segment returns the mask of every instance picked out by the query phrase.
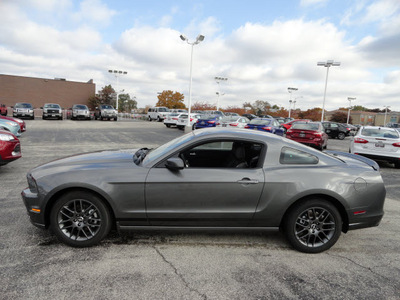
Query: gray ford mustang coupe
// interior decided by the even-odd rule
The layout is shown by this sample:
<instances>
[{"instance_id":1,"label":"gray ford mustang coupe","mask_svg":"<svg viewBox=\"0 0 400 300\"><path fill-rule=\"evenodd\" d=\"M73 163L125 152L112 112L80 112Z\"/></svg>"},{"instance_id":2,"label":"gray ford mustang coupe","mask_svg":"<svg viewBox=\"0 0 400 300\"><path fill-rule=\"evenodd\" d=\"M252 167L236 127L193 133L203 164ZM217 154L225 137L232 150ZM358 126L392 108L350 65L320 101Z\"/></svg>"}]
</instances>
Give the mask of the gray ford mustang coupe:
<instances>
[{"instance_id":1,"label":"gray ford mustang coupe","mask_svg":"<svg viewBox=\"0 0 400 300\"><path fill-rule=\"evenodd\" d=\"M195 131L181 136L155 149L144 148L131 150L105 151L77 155L53 161L32 169L27 175L29 187L22 191L22 196L32 223L40 228L50 228L62 242L75 247L85 247L97 244L107 235L114 224L119 230L160 229L226 229L258 231L262 230L281 229L292 246L302 252L317 253L328 249L334 245L342 232L355 229L377 226L383 217L383 209L386 192L377 164L369 159L348 153L334 152L321 152L279 136L244 129L232 130L214 128Z\"/></svg>"}]
</instances>

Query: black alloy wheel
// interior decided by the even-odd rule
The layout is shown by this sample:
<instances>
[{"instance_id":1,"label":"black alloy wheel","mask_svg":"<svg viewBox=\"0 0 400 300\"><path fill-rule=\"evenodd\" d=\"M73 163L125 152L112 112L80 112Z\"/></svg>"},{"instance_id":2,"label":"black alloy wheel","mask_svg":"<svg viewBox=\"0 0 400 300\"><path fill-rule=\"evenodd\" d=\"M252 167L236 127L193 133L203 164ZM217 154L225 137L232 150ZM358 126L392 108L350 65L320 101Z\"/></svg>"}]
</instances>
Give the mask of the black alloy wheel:
<instances>
[{"instance_id":1,"label":"black alloy wheel","mask_svg":"<svg viewBox=\"0 0 400 300\"><path fill-rule=\"evenodd\" d=\"M111 216L109 210L100 198L86 191L71 191L59 198L53 207L50 214L50 228L61 242L73 247L89 247L98 244L109 232L111 228Z\"/></svg>"},{"instance_id":2,"label":"black alloy wheel","mask_svg":"<svg viewBox=\"0 0 400 300\"><path fill-rule=\"evenodd\" d=\"M307 253L320 253L332 247L337 241L341 234L342 228L342 218L337 208L331 203L323 199L313 198L305 201L294 206L287 215L283 225L284 232L289 242L296 250Z\"/></svg>"},{"instance_id":3,"label":"black alloy wheel","mask_svg":"<svg viewBox=\"0 0 400 300\"><path fill-rule=\"evenodd\" d=\"M339 140L343 140L345 137L346 136L345 133L341 132L338 133L338 138Z\"/></svg>"}]
</instances>

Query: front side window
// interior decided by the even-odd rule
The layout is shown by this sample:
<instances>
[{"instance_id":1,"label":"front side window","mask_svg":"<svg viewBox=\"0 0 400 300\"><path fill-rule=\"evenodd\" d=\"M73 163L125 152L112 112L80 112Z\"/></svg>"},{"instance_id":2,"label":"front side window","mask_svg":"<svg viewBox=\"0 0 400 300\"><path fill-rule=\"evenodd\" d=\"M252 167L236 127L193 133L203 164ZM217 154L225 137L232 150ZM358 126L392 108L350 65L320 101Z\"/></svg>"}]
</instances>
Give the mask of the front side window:
<instances>
[{"instance_id":1,"label":"front side window","mask_svg":"<svg viewBox=\"0 0 400 300\"><path fill-rule=\"evenodd\" d=\"M299 150L287 147L283 147L281 151L280 159L280 163L282 164L301 165L310 164L308 165L314 164L318 164L319 160L318 157L315 156L309 153Z\"/></svg>"},{"instance_id":2,"label":"front side window","mask_svg":"<svg viewBox=\"0 0 400 300\"><path fill-rule=\"evenodd\" d=\"M260 158L263 147L262 144L248 141L230 140L220 140L218 141L212 141L204 143L183 151L178 155L184 160L185 164L188 168L255 168L259 167Z\"/></svg>"}]
</instances>

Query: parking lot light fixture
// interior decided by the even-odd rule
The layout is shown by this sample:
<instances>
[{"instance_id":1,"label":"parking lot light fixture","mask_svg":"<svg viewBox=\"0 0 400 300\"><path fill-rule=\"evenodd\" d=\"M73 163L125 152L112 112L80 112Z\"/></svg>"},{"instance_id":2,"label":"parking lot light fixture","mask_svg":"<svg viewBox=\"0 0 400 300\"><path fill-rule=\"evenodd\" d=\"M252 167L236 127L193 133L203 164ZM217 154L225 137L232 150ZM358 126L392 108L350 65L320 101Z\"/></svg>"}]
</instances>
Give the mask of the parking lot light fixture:
<instances>
[{"instance_id":1,"label":"parking lot light fixture","mask_svg":"<svg viewBox=\"0 0 400 300\"><path fill-rule=\"evenodd\" d=\"M351 106L352 108L351 104L351 100L352 101L357 99L354 97L348 97L348 101L350 102L348 111L347 122L345 123L349 124L350 116Z\"/></svg>"},{"instance_id":2,"label":"parking lot light fixture","mask_svg":"<svg viewBox=\"0 0 400 300\"><path fill-rule=\"evenodd\" d=\"M387 126L386 125L387 112L388 108L392 107L390 106L384 106L385 109L384 122L383 126Z\"/></svg>"},{"instance_id":3,"label":"parking lot light fixture","mask_svg":"<svg viewBox=\"0 0 400 300\"><path fill-rule=\"evenodd\" d=\"M291 98L292 98L292 94L293 92L298 90L298 88L288 87L288 92L290 93L289 108L289 114L288 116L290 119L291 115L291 108L292 102L293 102Z\"/></svg>"},{"instance_id":4,"label":"parking lot light fixture","mask_svg":"<svg viewBox=\"0 0 400 300\"><path fill-rule=\"evenodd\" d=\"M119 76L124 75L128 74L127 73L127 71L115 70L108 70L108 72L114 74L116 78L117 82L116 89L116 107L115 107L118 115L118 89L119 79L118 81Z\"/></svg>"},{"instance_id":5,"label":"parking lot light fixture","mask_svg":"<svg viewBox=\"0 0 400 300\"><path fill-rule=\"evenodd\" d=\"M225 93L221 93L220 88L220 82L222 81L226 81L229 79L225 77L224 77L217 76L213 78L215 79L217 84L218 84L218 92L216 92L217 96L218 96L217 99L217 104L216 109L218 112L219 108L219 97L225 95Z\"/></svg>"},{"instance_id":6,"label":"parking lot light fixture","mask_svg":"<svg viewBox=\"0 0 400 300\"><path fill-rule=\"evenodd\" d=\"M340 66L341 63L340 62L336 62L333 60L329 60L325 62L317 62L317 66L323 66L327 68L326 78L325 83L325 88L324 93L322 110L321 121L322 123L324 120L324 116L325 104L327 87L328 77L329 72L329 68L332 66Z\"/></svg>"},{"instance_id":7,"label":"parking lot light fixture","mask_svg":"<svg viewBox=\"0 0 400 300\"><path fill-rule=\"evenodd\" d=\"M187 130L191 129L190 122L191 106L191 102L192 84L192 73L193 55L193 51L194 45L196 45L203 41L205 37L203 35L199 34L194 42L189 42L188 38L185 35L181 34L180 37L182 41L186 41L190 46L191 44L191 50L190 69L190 75L189 94L189 100L188 115L187 126Z\"/></svg>"}]
</instances>

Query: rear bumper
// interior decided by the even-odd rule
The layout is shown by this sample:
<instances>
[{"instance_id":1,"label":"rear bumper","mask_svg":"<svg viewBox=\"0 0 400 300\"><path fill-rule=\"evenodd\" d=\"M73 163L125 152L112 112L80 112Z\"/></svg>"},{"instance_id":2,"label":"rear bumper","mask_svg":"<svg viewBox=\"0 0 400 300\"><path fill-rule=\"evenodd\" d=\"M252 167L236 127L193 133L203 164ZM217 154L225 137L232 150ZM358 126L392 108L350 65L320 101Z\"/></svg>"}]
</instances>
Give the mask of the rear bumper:
<instances>
[{"instance_id":1,"label":"rear bumper","mask_svg":"<svg viewBox=\"0 0 400 300\"><path fill-rule=\"evenodd\" d=\"M383 217L383 212L382 214L374 216L362 217L355 219L351 220L351 222L349 225L349 230L361 229L363 228L374 227L379 225Z\"/></svg>"}]
</instances>

